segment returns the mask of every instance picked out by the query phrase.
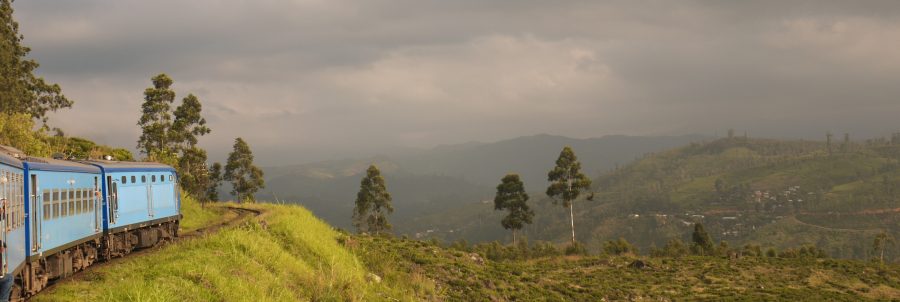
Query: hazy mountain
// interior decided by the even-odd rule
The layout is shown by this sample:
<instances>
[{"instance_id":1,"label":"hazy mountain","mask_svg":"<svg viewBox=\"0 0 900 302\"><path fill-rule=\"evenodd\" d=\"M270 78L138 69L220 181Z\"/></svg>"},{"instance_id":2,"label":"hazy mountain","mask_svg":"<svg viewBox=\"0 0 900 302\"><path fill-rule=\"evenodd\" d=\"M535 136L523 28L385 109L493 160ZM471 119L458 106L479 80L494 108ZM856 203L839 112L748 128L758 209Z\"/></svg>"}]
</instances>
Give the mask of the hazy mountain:
<instances>
[{"instance_id":1,"label":"hazy mountain","mask_svg":"<svg viewBox=\"0 0 900 302\"><path fill-rule=\"evenodd\" d=\"M703 140L703 136L646 137L614 136L586 139L576 139L560 136L536 135L489 143L470 142L462 144L441 146L411 154L340 160L265 168L268 187L260 195L260 199L296 202L304 205L335 226L350 228L350 218L360 179L367 166L372 163L379 166L386 178L389 190L394 198L395 212L392 219L398 231L411 233L426 230L430 226L418 224L418 218L448 211L470 204L493 199L493 188L502 176L512 171L521 174L529 190L542 192L546 184L546 174L552 167L562 147L568 145L574 148L585 170L593 176L597 176L621 163L626 163L645 154Z\"/></svg>"}]
</instances>

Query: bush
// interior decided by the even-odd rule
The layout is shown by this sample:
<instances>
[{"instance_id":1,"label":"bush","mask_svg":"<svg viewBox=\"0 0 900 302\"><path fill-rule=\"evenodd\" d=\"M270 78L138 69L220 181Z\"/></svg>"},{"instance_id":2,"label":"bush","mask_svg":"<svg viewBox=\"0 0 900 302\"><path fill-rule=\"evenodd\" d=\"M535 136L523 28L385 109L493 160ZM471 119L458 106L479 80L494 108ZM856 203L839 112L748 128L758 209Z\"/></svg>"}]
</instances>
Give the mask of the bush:
<instances>
[{"instance_id":1,"label":"bush","mask_svg":"<svg viewBox=\"0 0 900 302\"><path fill-rule=\"evenodd\" d=\"M576 241L572 244L566 247L565 251L565 255L586 255L588 254L586 249L582 243Z\"/></svg>"},{"instance_id":2,"label":"bush","mask_svg":"<svg viewBox=\"0 0 900 302\"><path fill-rule=\"evenodd\" d=\"M633 254L637 254L637 249L624 238L621 238L615 241L608 241L604 243L603 249L605 253L610 255Z\"/></svg>"}]
</instances>

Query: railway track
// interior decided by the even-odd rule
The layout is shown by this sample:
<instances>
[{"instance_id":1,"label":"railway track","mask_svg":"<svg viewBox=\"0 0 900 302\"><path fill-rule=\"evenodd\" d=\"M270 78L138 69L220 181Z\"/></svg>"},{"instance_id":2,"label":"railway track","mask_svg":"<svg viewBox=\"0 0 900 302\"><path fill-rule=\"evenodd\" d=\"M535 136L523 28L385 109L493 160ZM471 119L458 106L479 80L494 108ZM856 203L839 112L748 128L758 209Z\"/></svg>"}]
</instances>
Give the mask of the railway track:
<instances>
[{"instance_id":1,"label":"railway track","mask_svg":"<svg viewBox=\"0 0 900 302\"><path fill-rule=\"evenodd\" d=\"M134 251L123 257L119 257L104 261L98 262L78 272L67 278L54 281L34 296L24 299L11 299L11 301L27 301L31 298L39 296L43 293L53 290L57 285L72 281L79 280L83 276L85 272L93 271L108 266L114 265L122 261L133 258L140 255L151 253L157 251L170 244L189 239L197 238L214 233L222 228L237 225L249 219L261 215L259 210L227 206L226 209L238 214L234 217L211 225L178 235L173 241L163 242L155 246Z\"/></svg>"}]
</instances>

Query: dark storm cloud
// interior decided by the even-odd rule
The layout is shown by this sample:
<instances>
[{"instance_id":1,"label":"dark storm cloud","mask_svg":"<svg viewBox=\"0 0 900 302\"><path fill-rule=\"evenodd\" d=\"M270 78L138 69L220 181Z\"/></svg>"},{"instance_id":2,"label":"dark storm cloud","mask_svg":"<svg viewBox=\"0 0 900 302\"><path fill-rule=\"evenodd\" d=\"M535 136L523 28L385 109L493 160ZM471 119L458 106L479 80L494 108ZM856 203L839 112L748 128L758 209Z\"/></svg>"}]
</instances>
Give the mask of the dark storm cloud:
<instances>
[{"instance_id":1,"label":"dark storm cloud","mask_svg":"<svg viewBox=\"0 0 900 302\"><path fill-rule=\"evenodd\" d=\"M132 146L138 133L135 125L143 91L152 75L163 71L173 76L179 97L192 92L201 98L214 133L203 141L219 157L236 136L243 136L268 159L291 158L297 161L366 154L396 146L420 146L476 140L492 140L537 133L552 133L583 137L611 134L711 134L731 127L762 136L817 137L826 131L853 133L855 137L882 135L900 127L894 116L900 109L900 3L893 1L321 1L67 1L32 0L15 2L16 14L33 56L42 63L40 74L64 87L66 94L78 102L74 109L54 115L54 122L73 133L117 145ZM104 118L104 127L91 122Z\"/></svg>"}]
</instances>

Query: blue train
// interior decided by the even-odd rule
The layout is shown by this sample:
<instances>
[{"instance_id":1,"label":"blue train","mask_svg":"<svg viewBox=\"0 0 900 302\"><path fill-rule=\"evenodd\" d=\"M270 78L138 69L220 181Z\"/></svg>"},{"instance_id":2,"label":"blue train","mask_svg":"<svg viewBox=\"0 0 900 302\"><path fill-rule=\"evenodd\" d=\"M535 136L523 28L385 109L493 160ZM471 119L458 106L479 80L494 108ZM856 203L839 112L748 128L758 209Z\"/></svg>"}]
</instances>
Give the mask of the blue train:
<instances>
[{"instance_id":1,"label":"blue train","mask_svg":"<svg viewBox=\"0 0 900 302\"><path fill-rule=\"evenodd\" d=\"M134 250L153 246L176 237L180 218L180 199L175 170L171 167L156 163L103 161L73 161L28 157L10 147L0 147L0 236L6 247L2 252L1 276L14 276L13 297L27 297L35 294L54 280L66 277L89 266L95 262L125 255Z\"/></svg>"}]
</instances>

